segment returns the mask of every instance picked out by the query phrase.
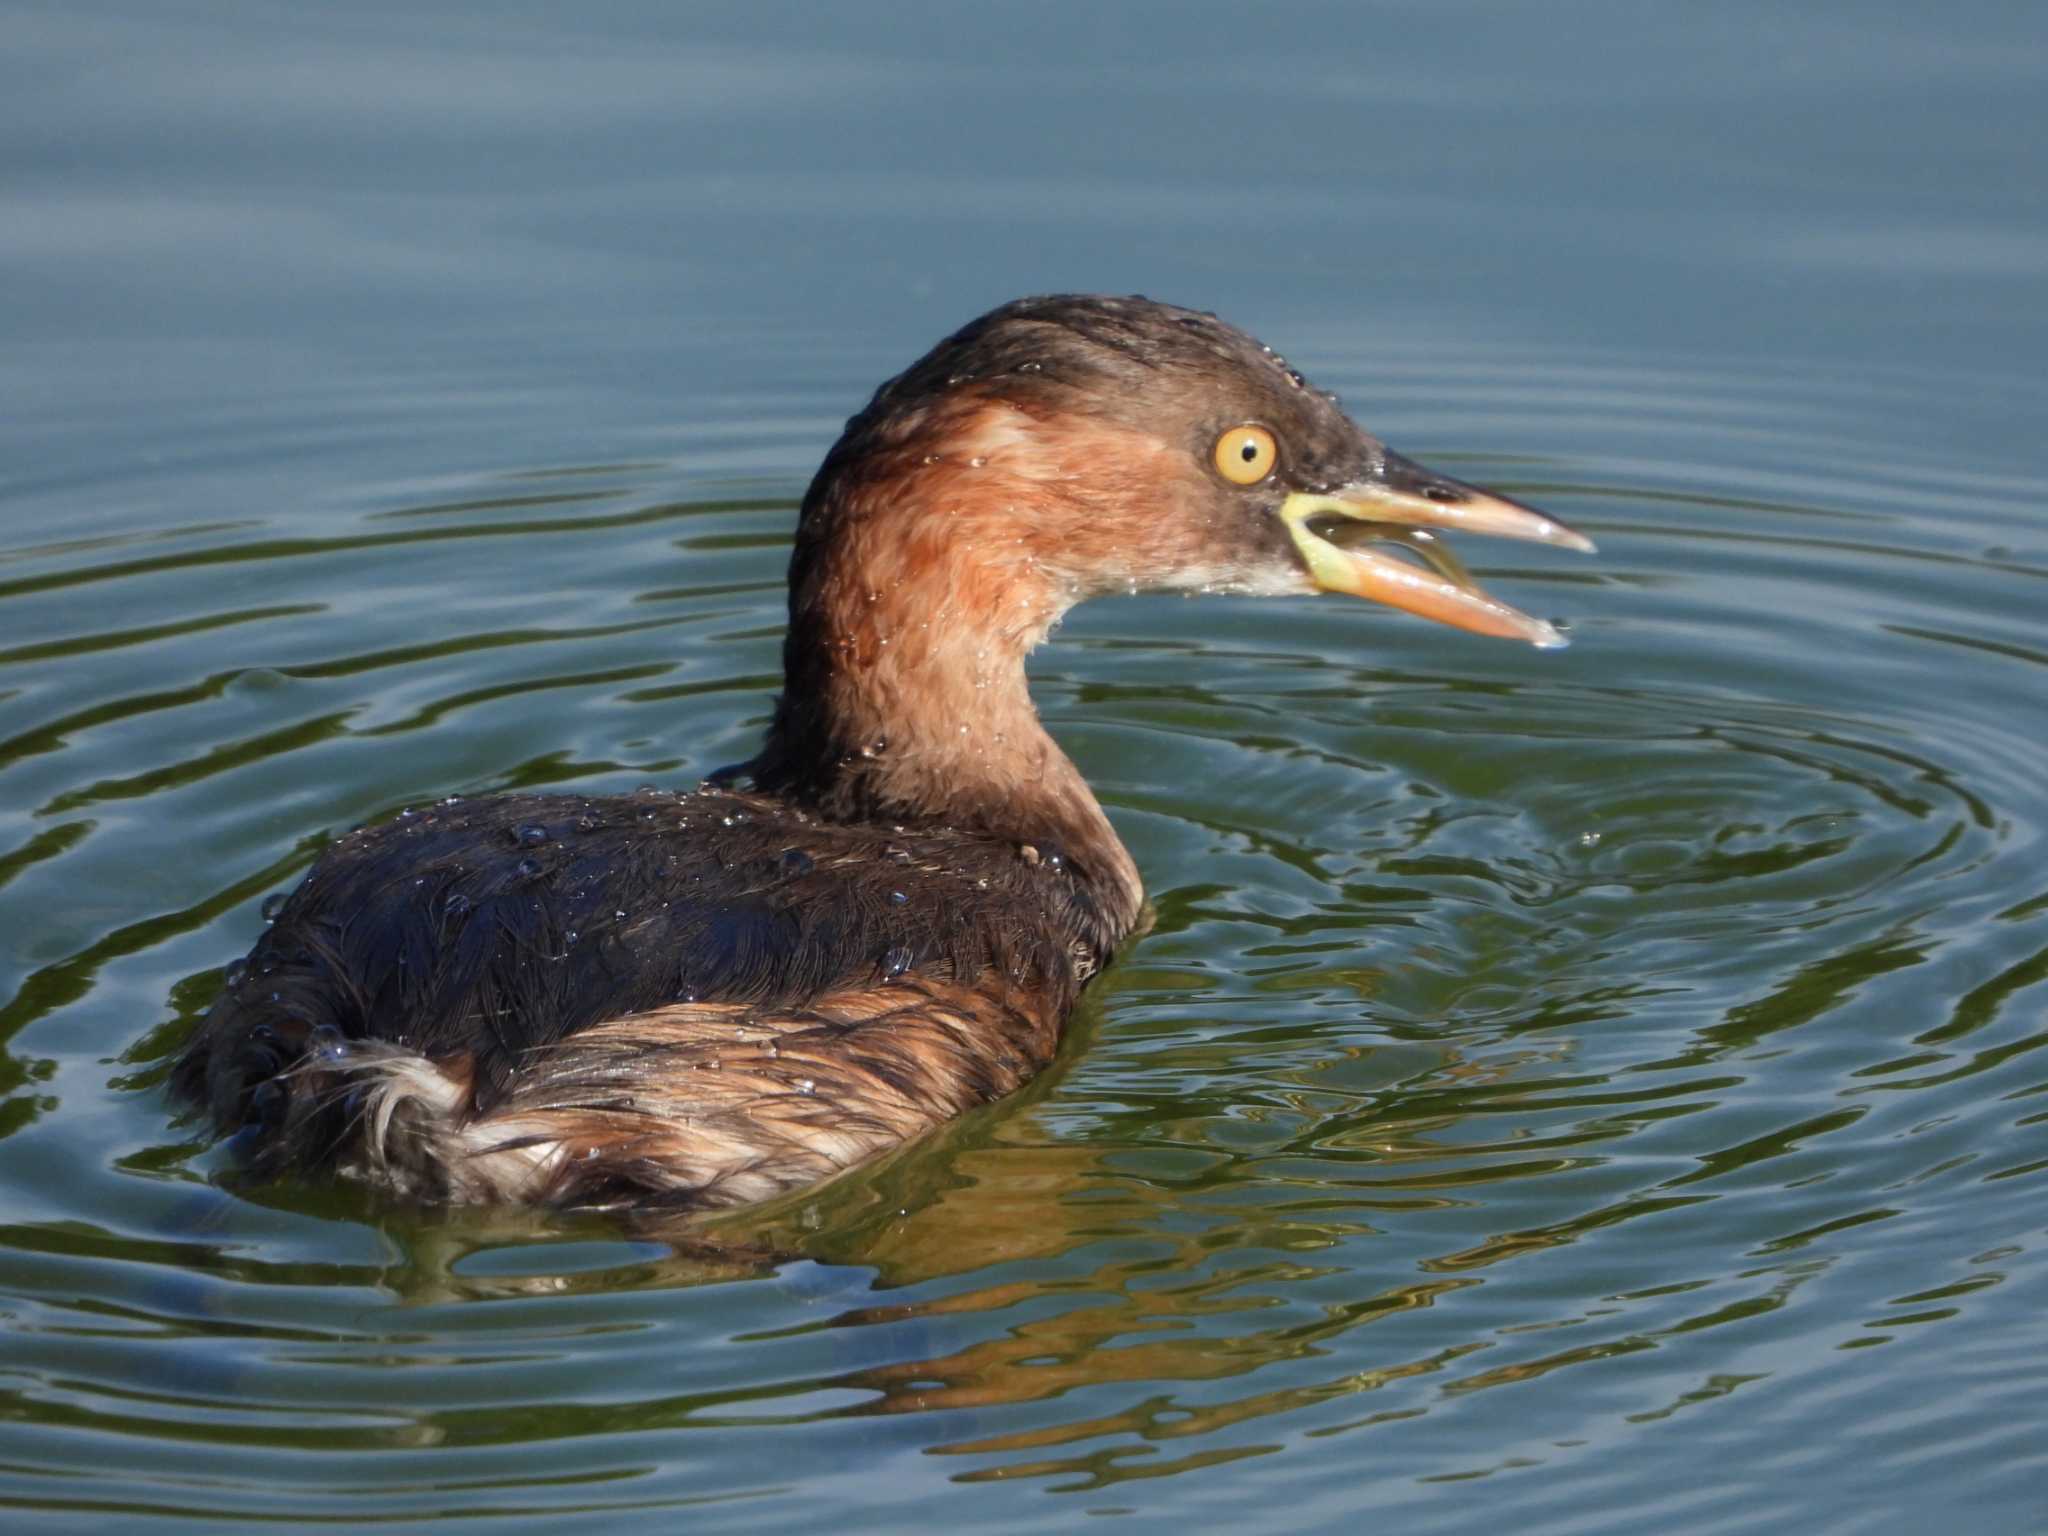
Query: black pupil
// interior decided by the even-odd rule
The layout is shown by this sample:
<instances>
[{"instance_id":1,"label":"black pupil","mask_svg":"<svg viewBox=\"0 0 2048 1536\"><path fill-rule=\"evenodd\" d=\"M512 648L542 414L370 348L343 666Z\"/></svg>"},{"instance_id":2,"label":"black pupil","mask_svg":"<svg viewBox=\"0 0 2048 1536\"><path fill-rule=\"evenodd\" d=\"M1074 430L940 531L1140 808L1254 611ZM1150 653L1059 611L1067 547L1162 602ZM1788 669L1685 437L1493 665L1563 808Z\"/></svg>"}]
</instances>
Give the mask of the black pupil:
<instances>
[{"instance_id":1,"label":"black pupil","mask_svg":"<svg viewBox=\"0 0 2048 1536\"><path fill-rule=\"evenodd\" d=\"M1240 449L1241 459L1247 464L1255 462L1259 455L1258 445L1253 441L1247 440Z\"/></svg>"}]
</instances>

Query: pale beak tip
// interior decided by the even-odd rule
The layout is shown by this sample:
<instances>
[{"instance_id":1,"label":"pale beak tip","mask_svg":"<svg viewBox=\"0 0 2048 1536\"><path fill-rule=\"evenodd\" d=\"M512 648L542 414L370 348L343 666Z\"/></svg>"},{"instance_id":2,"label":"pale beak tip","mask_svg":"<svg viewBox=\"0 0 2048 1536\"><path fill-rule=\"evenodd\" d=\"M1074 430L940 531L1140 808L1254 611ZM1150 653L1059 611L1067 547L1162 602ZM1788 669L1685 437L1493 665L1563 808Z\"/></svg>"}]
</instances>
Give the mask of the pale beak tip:
<instances>
[{"instance_id":1,"label":"pale beak tip","mask_svg":"<svg viewBox=\"0 0 2048 1536\"><path fill-rule=\"evenodd\" d=\"M1563 523L1540 514L1532 514L1538 524L1521 535L1533 541L1581 553L1597 554L1597 546L1592 539ZM1511 530L1487 530L1509 532L1509 536L1515 536Z\"/></svg>"}]
</instances>

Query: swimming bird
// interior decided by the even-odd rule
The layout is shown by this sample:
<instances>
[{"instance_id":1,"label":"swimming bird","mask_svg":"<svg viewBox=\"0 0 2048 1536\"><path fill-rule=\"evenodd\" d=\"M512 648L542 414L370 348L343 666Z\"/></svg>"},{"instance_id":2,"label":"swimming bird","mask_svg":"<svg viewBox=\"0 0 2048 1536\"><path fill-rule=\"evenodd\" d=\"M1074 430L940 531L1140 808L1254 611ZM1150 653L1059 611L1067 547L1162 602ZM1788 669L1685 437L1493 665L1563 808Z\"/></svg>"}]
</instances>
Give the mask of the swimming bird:
<instances>
[{"instance_id":1,"label":"swimming bird","mask_svg":"<svg viewBox=\"0 0 2048 1536\"><path fill-rule=\"evenodd\" d=\"M790 564L784 686L757 757L686 791L451 797L339 838L284 901L173 1067L173 1089L201 1107L254 1173L339 1171L415 1199L710 1211L757 1201L837 1175L1023 1083L1050 1062L1079 992L1141 924L1140 872L1087 784L1038 719L1024 660L1077 601L1114 592L1351 593L1472 631L1555 647L1557 630L1486 595L1438 542L1456 529L1589 550L1592 544L1550 516L1424 468L1389 450L1279 356L1213 315L1137 298L1060 294L1012 301L969 323L878 389L828 452L801 505Z\"/></svg>"}]
</instances>

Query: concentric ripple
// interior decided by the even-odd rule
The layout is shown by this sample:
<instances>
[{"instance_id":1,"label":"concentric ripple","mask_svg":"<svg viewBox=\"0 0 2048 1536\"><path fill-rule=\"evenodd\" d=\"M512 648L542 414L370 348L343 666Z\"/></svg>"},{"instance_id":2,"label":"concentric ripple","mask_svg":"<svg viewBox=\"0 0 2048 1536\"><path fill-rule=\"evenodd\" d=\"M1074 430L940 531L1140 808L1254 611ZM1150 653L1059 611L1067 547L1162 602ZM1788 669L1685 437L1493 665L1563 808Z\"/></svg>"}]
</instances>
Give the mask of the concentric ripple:
<instances>
[{"instance_id":1,"label":"concentric ripple","mask_svg":"<svg viewBox=\"0 0 2048 1536\"><path fill-rule=\"evenodd\" d=\"M744 401L726 461L649 443L633 458L371 485L335 466L302 503L267 495L261 433L187 517L0 551L1 1285L8 1310L6 1503L76 1517L362 1521L689 1511L692 1524L753 1528L832 1498L854 1523L959 1517L1060 1525L1144 1480L1149 1513L1294 1511L1304 1526L1340 1518L1364 1478L1406 1529L1456 1523L1446 1486L1540 1466L1574 1465L1601 1510L1688 1511L1649 1454L1683 1434L1694 1463L1742 1465L1715 1518L1767 1520L1801 1478L1857 1476L1855 1507L1879 1511L1940 1446L1943 1476L2005 1509L2048 1474L2022 1404L2039 1351L2048 1033L2048 900L2037 724L2048 670L2043 486L2018 473L1882 455L1886 420L1966 407L1968 384L1583 360L1384 354L1303 360L1401 449L1554 510L1601 541L1593 560L1465 547L1490 590L1569 624L1573 648L1543 656L1340 603L1117 601L1079 612L1036 667L1038 696L1147 871L1154 927L1093 990L1058 1069L1018 1097L827 1190L702 1231L626 1230L582 1219L390 1209L351 1189L222 1187L212 1155L168 1125L156 1075L280 890L339 829L420 798L501 788L683 781L748 751L776 682L783 555L795 499L828 426L811 402ZM1524 1529L1588 1528L1550 1483L1517 1507ZM17 492L17 527L88 485Z\"/></svg>"}]
</instances>

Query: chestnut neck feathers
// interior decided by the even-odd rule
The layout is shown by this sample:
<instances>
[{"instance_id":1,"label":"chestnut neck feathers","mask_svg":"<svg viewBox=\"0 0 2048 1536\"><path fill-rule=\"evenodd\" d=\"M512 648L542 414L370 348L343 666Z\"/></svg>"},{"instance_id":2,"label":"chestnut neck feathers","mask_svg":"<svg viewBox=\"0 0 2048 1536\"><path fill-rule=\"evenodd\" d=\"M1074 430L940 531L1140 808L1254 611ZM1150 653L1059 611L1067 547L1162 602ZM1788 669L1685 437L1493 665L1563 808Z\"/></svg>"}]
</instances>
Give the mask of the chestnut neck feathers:
<instances>
[{"instance_id":1,"label":"chestnut neck feathers","mask_svg":"<svg viewBox=\"0 0 2048 1536\"><path fill-rule=\"evenodd\" d=\"M1143 467L1145 444L1084 420L1032 420L1013 405L965 398L923 413L898 443L864 442L830 458L806 501L792 562L785 690L754 775L759 788L811 805L833 819L945 824L1060 852L1078 875L1091 880L1128 924L1143 898L1137 872L1082 776L1045 730L1029 695L1024 661L1072 604L1100 584L1074 543L1100 513L1100 489L1080 494L1072 454Z\"/></svg>"}]
</instances>

